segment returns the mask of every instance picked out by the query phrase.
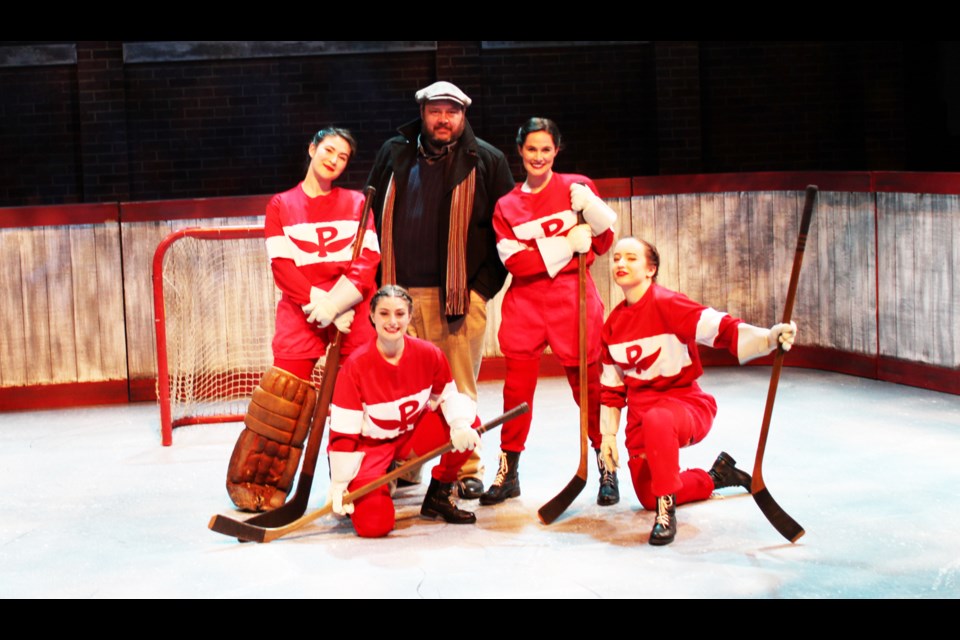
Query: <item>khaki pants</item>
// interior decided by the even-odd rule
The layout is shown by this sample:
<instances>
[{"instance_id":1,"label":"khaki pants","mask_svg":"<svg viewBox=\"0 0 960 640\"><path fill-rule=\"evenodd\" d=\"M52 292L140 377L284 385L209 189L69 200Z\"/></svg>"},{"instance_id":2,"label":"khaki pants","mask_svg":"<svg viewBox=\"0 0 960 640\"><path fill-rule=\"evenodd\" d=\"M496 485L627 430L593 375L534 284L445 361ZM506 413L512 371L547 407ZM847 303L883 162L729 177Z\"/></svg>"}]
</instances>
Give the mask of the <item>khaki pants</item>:
<instances>
[{"instance_id":1,"label":"khaki pants","mask_svg":"<svg viewBox=\"0 0 960 640\"><path fill-rule=\"evenodd\" d=\"M440 288L410 288L409 292L414 302L413 316L408 331L411 335L431 342L444 352L450 365L452 376L460 392L467 394L476 402L477 396L477 378L481 365L486 325L486 299L471 289L468 313L462 318L453 323L448 323L440 302ZM484 470L478 453L474 451L460 471L460 477L476 477L482 480Z\"/></svg>"}]
</instances>

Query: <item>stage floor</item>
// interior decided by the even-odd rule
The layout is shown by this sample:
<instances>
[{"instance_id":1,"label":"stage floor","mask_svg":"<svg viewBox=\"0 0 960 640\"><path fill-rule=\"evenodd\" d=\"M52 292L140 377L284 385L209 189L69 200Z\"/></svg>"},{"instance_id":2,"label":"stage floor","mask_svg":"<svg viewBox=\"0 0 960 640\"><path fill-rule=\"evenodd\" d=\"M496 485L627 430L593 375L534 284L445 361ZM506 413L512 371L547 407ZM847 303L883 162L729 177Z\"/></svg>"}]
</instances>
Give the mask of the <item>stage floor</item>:
<instances>
[{"instance_id":1,"label":"stage floor","mask_svg":"<svg viewBox=\"0 0 960 640\"><path fill-rule=\"evenodd\" d=\"M577 411L565 379L541 379L530 438L519 467L523 496L494 507L476 506L478 524L464 527L418 519L423 485L397 493L398 528L384 540L357 539L348 521L330 516L271 544L242 544L205 528L213 513L233 513L224 486L226 466L241 424L177 428L172 448L160 446L158 409L152 404L0 414L0 472L4 485L0 531L0 598L247 598L284 597L355 598L675 598L958 598L960 589L960 397L830 373L787 368L782 375L764 466L764 479L774 499L808 531L795 545L781 538L746 493L732 488L705 502L680 506L678 539L666 548L646 544L654 515L641 509L624 469L621 474L622 503L605 509L596 505L597 473L592 460L588 486L564 516L548 527L537 522L536 510L570 481L578 464ZM681 452L681 465L708 468L722 449L752 470L770 371L768 367L708 369L701 385L717 398L720 410L711 434L702 442ZM481 384L481 419L501 413L500 381ZM496 471L499 433L485 435L483 454L488 484ZM320 463L310 508L320 507L326 499L326 464Z\"/></svg>"}]
</instances>

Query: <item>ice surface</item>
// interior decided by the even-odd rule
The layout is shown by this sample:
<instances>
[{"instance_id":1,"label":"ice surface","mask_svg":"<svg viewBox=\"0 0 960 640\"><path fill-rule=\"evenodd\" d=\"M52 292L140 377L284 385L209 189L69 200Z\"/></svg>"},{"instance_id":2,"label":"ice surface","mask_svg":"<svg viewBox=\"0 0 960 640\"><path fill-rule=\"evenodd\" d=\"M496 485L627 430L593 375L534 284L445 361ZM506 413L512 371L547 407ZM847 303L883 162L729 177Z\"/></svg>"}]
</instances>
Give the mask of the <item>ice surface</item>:
<instances>
[{"instance_id":1,"label":"ice surface","mask_svg":"<svg viewBox=\"0 0 960 640\"><path fill-rule=\"evenodd\" d=\"M4 486L0 527L0 598L278 597L509 598L720 597L773 598L870 597L960 597L960 397L828 373L787 368L781 380L764 465L764 479L775 500L808 531L795 545L780 537L747 494L733 488L706 502L679 507L679 533L673 545L656 548L645 543L654 517L641 509L624 471L621 475L622 503L605 509L596 505L597 474L592 461L588 486L566 514L549 527L539 524L535 511L570 481L578 464L577 411L565 379L540 380L530 438L519 465L523 496L492 508L464 502L479 515L476 526L458 526L418 519L422 485L398 493L398 529L384 540L357 539L346 519L322 518L298 533L268 544L242 544L205 528L212 513L233 513L224 488L225 467L241 425L188 426L175 431L173 447L160 446L158 409L152 404L0 414L0 474ZM701 383L718 401L720 412L708 439L680 453L683 466L709 467L719 450L729 451L745 469L752 469L770 368L708 369ZM501 413L500 382L481 384L481 417L486 420ZM483 438L488 483L495 473L499 435L496 431ZM322 506L326 493L326 465L320 462L310 508Z\"/></svg>"}]
</instances>

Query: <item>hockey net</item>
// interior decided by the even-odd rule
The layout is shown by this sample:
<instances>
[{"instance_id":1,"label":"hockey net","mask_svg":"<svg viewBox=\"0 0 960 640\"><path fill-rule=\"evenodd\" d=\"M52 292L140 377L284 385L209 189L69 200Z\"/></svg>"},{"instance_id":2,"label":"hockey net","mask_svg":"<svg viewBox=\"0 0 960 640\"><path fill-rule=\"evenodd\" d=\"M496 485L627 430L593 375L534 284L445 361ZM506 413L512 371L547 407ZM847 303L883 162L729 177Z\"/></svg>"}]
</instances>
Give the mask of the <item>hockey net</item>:
<instances>
[{"instance_id":1,"label":"hockey net","mask_svg":"<svg viewBox=\"0 0 960 640\"><path fill-rule=\"evenodd\" d=\"M274 283L266 253L262 226L235 227L183 228L170 234L159 244L154 256L153 279L158 370L157 391L160 406L162 442L166 447L172 443L172 429L181 425L241 421L253 390L272 363L271 341L274 333L275 311L280 294ZM319 386L321 368L314 371L314 382Z\"/></svg>"}]
</instances>

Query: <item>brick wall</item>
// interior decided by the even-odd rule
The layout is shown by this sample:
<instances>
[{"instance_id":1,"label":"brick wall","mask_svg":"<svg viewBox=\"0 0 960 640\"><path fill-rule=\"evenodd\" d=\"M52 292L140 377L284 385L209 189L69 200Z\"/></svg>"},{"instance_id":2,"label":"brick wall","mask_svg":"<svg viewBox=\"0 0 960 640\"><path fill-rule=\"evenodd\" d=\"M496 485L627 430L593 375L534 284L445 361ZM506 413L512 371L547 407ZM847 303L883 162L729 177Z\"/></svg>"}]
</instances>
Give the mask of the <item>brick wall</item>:
<instances>
[{"instance_id":1,"label":"brick wall","mask_svg":"<svg viewBox=\"0 0 960 640\"><path fill-rule=\"evenodd\" d=\"M703 169L708 172L802 170L903 169L903 143L904 125L901 57L896 45L877 46L866 43L702 43L700 68L702 87Z\"/></svg>"},{"instance_id":2,"label":"brick wall","mask_svg":"<svg viewBox=\"0 0 960 640\"><path fill-rule=\"evenodd\" d=\"M82 202L82 178L79 154L77 71L73 65L65 66L0 68L0 206Z\"/></svg>"},{"instance_id":3,"label":"brick wall","mask_svg":"<svg viewBox=\"0 0 960 640\"><path fill-rule=\"evenodd\" d=\"M379 146L401 124L417 116L413 92L436 79L452 79L476 100L467 114L478 135L505 151L518 179L523 173L513 142L518 125L533 114L554 118L563 132L566 148L556 163L559 171L584 173L595 178L702 172L798 170L960 169L960 155L950 126L952 77L960 73L932 63L960 57L956 49L910 43L814 43L670 42L488 46L478 41L440 41L434 47L374 53L347 50L300 56L125 62L122 42L77 42L75 64L4 66L0 42L0 206L269 194L290 187L304 175L307 141L314 130L331 122L353 129L361 147L340 184L361 187Z\"/></svg>"},{"instance_id":4,"label":"brick wall","mask_svg":"<svg viewBox=\"0 0 960 640\"><path fill-rule=\"evenodd\" d=\"M565 149L557 159L555 167L562 172L582 173L594 178L619 177L656 173L655 92L652 80L652 58L649 44L618 45L489 50L482 52L483 95L481 104L486 138L505 149L516 178L523 175L515 143L517 128L531 116L549 117L557 123L562 133Z\"/></svg>"},{"instance_id":5,"label":"brick wall","mask_svg":"<svg viewBox=\"0 0 960 640\"><path fill-rule=\"evenodd\" d=\"M414 117L413 88L430 81L433 60L431 54L407 53L389 56L359 55L165 63L136 65L128 70L129 121L132 197L138 199L267 193L285 190L304 177L308 142L315 131L330 123L350 128L358 140L360 150L341 179L342 185L358 187L363 184L379 144L405 119Z\"/></svg>"},{"instance_id":6,"label":"brick wall","mask_svg":"<svg viewBox=\"0 0 960 640\"><path fill-rule=\"evenodd\" d=\"M80 42L77 46L77 74L79 134L82 169L83 201L88 202L130 200L127 135L127 108L122 47L121 42Z\"/></svg>"}]
</instances>

